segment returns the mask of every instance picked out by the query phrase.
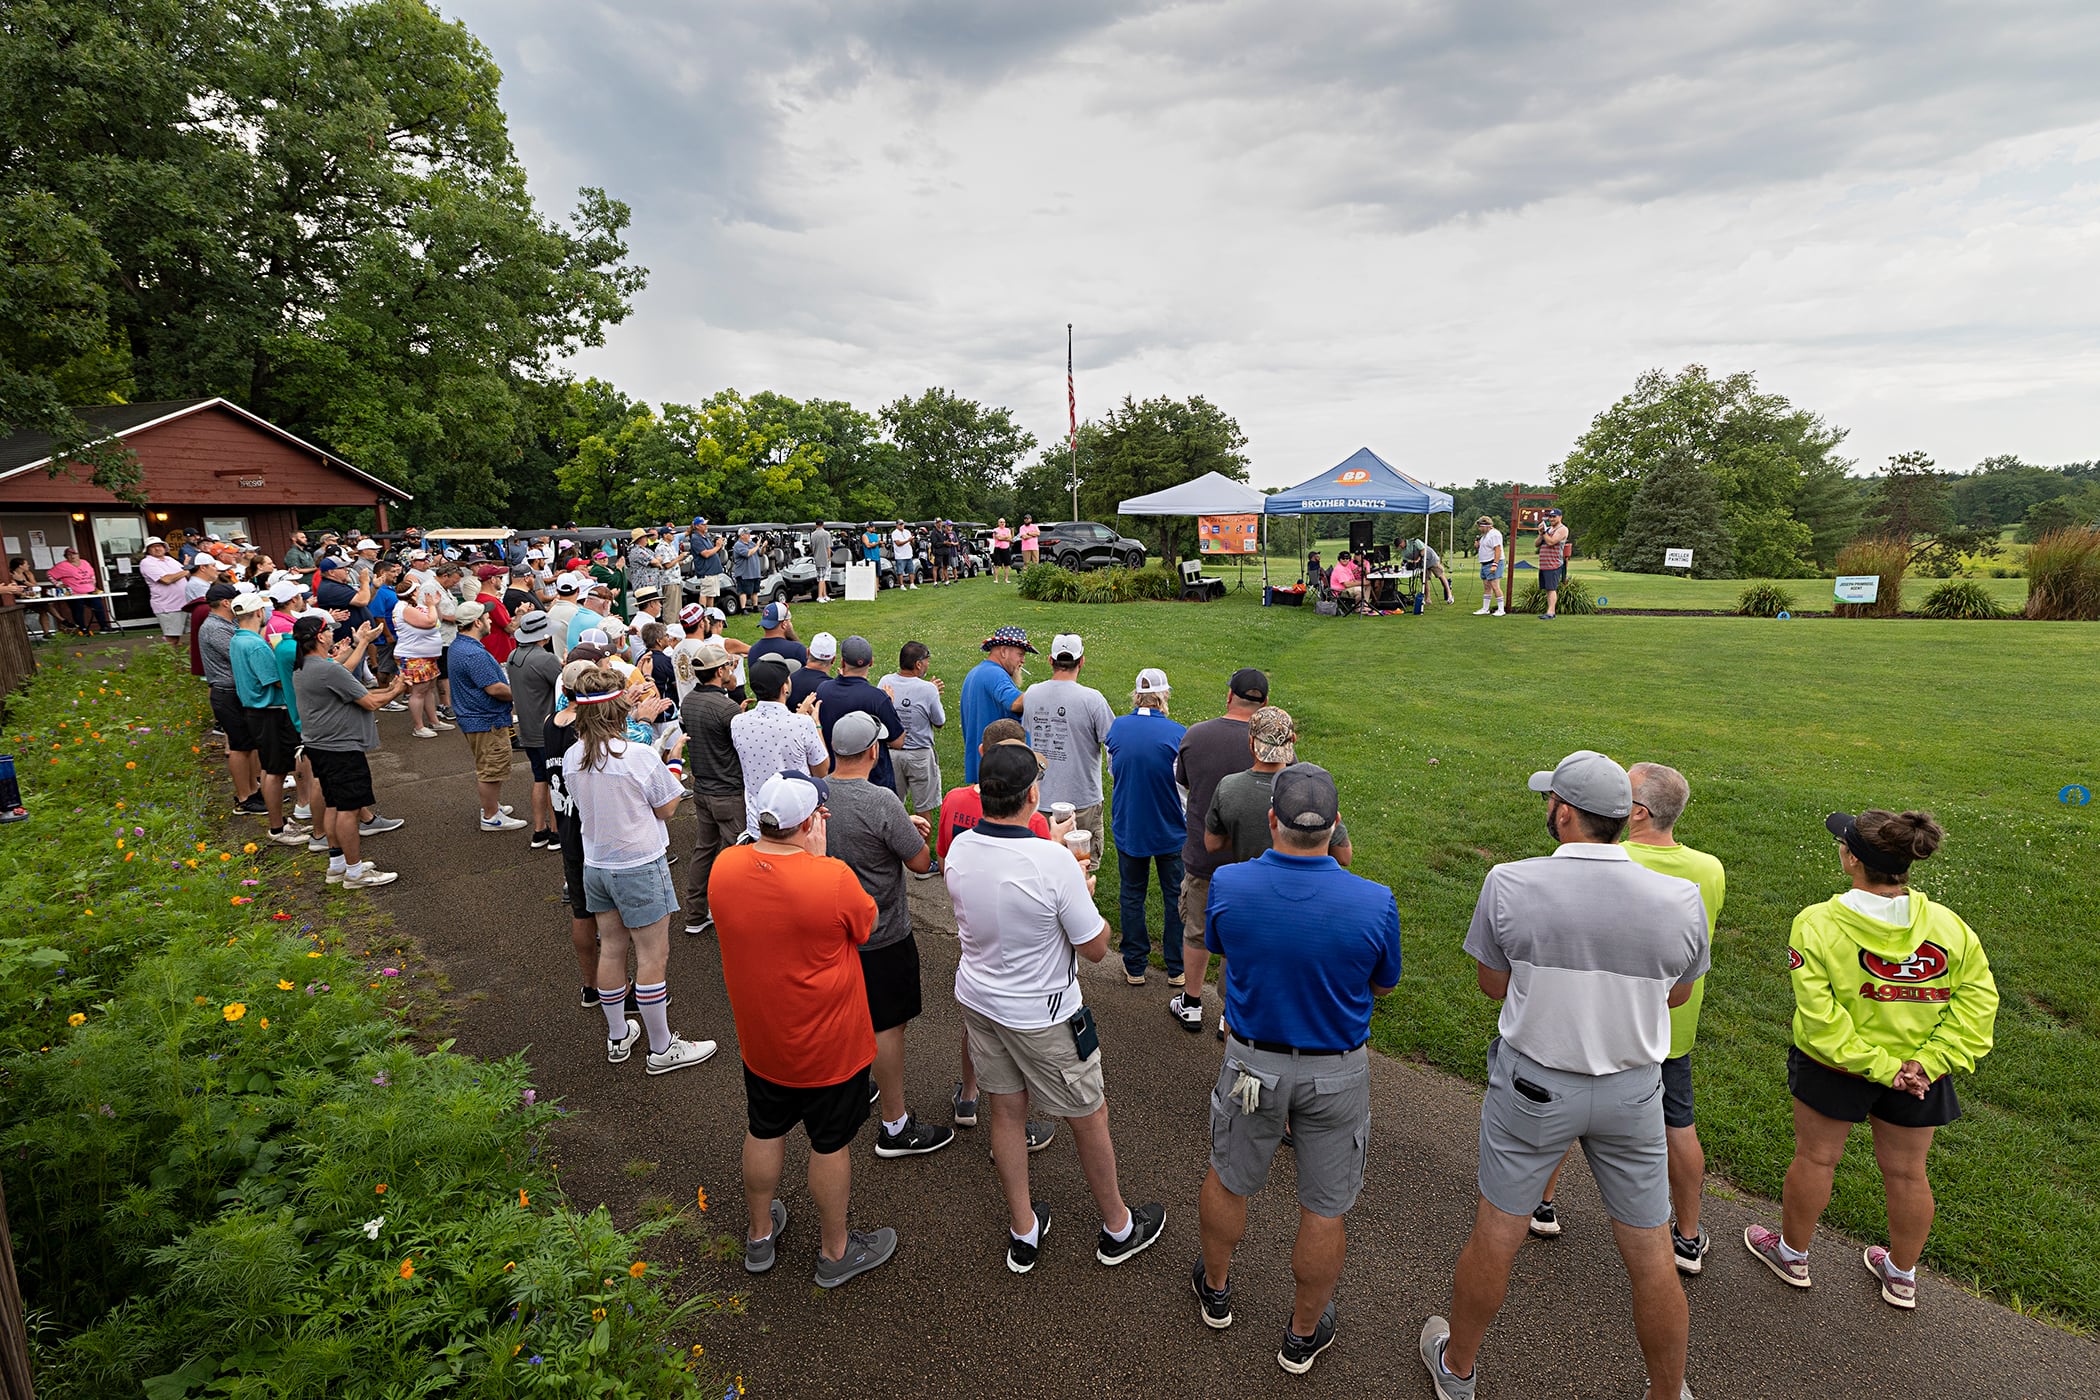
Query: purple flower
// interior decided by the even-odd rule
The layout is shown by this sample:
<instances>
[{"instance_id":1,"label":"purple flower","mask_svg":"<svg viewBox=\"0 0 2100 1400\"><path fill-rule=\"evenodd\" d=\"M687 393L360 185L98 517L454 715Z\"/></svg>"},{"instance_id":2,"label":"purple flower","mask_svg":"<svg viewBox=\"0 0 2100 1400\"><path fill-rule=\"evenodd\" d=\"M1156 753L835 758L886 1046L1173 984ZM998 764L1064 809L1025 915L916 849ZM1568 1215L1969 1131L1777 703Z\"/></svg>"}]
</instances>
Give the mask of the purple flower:
<instances>
[{"instance_id":1,"label":"purple flower","mask_svg":"<svg viewBox=\"0 0 2100 1400\"><path fill-rule=\"evenodd\" d=\"M371 1082L378 1086L385 1087L390 1086L390 1079L386 1073L383 1071L371 1079Z\"/></svg>"},{"instance_id":2,"label":"purple flower","mask_svg":"<svg viewBox=\"0 0 2100 1400\"><path fill-rule=\"evenodd\" d=\"M142 837L146 834L144 831L143 827L134 827L134 835Z\"/></svg>"},{"instance_id":3,"label":"purple flower","mask_svg":"<svg viewBox=\"0 0 2100 1400\"><path fill-rule=\"evenodd\" d=\"M535 1104L536 1100L536 1090L532 1088L526 1088L523 1092L522 1097L524 1105L529 1107Z\"/></svg>"},{"instance_id":4,"label":"purple flower","mask_svg":"<svg viewBox=\"0 0 2100 1400\"><path fill-rule=\"evenodd\" d=\"M380 975L387 977L397 977L401 974L397 968L388 967L380 970Z\"/></svg>"}]
</instances>

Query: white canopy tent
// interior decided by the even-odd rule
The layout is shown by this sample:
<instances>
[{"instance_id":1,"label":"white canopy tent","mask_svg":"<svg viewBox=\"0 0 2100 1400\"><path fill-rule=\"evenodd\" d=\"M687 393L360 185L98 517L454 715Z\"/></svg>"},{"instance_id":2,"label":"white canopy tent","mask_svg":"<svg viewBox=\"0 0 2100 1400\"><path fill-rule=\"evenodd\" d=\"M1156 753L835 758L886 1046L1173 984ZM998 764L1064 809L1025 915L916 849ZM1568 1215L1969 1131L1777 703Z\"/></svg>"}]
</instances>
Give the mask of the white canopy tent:
<instances>
[{"instance_id":1,"label":"white canopy tent","mask_svg":"<svg viewBox=\"0 0 2100 1400\"><path fill-rule=\"evenodd\" d=\"M1260 514L1266 497L1254 488L1216 472L1209 472L1202 476L1150 494L1120 501L1117 513L1128 515L1189 516Z\"/></svg>"}]
</instances>

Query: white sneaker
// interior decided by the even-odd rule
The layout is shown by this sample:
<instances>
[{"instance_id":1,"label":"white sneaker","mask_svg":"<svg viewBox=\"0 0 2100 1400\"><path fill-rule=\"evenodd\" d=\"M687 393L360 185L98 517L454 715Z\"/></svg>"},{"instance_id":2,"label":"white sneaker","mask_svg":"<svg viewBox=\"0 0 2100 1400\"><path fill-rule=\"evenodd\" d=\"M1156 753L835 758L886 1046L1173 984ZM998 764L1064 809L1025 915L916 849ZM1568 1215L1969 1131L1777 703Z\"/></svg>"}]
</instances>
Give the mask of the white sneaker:
<instances>
[{"instance_id":1,"label":"white sneaker","mask_svg":"<svg viewBox=\"0 0 2100 1400\"><path fill-rule=\"evenodd\" d=\"M338 882L345 888L370 888L386 885L394 882L399 878L397 873L382 871L368 864L362 874L353 876L345 872Z\"/></svg>"},{"instance_id":2,"label":"white sneaker","mask_svg":"<svg viewBox=\"0 0 2100 1400\"><path fill-rule=\"evenodd\" d=\"M346 874L346 870L340 869L332 869L325 874L325 883L332 885L338 885L342 883Z\"/></svg>"},{"instance_id":3,"label":"white sneaker","mask_svg":"<svg viewBox=\"0 0 2100 1400\"><path fill-rule=\"evenodd\" d=\"M308 839L308 833L302 828L295 827L288 823L284 828L269 834L269 841L284 846L305 846Z\"/></svg>"},{"instance_id":4,"label":"white sneaker","mask_svg":"<svg viewBox=\"0 0 2100 1400\"><path fill-rule=\"evenodd\" d=\"M443 731L449 731L457 728L456 724L440 719L434 722L436 729Z\"/></svg>"},{"instance_id":5,"label":"white sneaker","mask_svg":"<svg viewBox=\"0 0 2100 1400\"><path fill-rule=\"evenodd\" d=\"M1491 609L1484 603L1480 609L1475 610L1474 615L1490 615Z\"/></svg>"},{"instance_id":6,"label":"white sneaker","mask_svg":"<svg viewBox=\"0 0 2100 1400\"><path fill-rule=\"evenodd\" d=\"M646 1057L647 1073L654 1076L705 1062L716 1053L718 1046L714 1040L687 1041L674 1034L665 1052L649 1052Z\"/></svg>"},{"instance_id":7,"label":"white sneaker","mask_svg":"<svg viewBox=\"0 0 2100 1400\"><path fill-rule=\"evenodd\" d=\"M502 832L523 829L529 824L524 821L503 813L494 818L482 817L480 823L481 829L486 832Z\"/></svg>"},{"instance_id":8,"label":"white sneaker","mask_svg":"<svg viewBox=\"0 0 2100 1400\"><path fill-rule=\"evenodd\" d=\"M1198 1033L1202 1030L1204 1022L1204 1011L1200 1003L1192 1006L1187 1002L1184 994L1177 994L1169 1000L1168 1007L1170 1013L1185 1030L1191 1033Z\"/></svg>"},{"instance_id":9,"label":"white sneaker","mask_svg":"<svg viewBox=\"0 0 2100 1400\"><path fill-rule=\"evenodd\" d=\"M1506 609L1498 606L1493 615L1499 617L1506 615Z\"/></svg>"},{"instance_id":10,"label":"white sneaker","mask_svg":"<svg viewBox=\"0 0 2100 1400\"><path fill-rule=\"evenodd\" d=\"M608 1037L606 1044L607 1062L615 1064L624 1063L630 1056L635 1044L642 1038L642 1028L638 1019L628 1018L626 1022L627 1035L624 1040L615 1040Z\"/></svg>"},{"instance_id":11,"label":"white sneaker","mask_svg":"<svg viewBox=\"0 0 2100 1400\"><path fill-rule=\"evenodd\" d=\"M412 736L421 739L432 739L437 737L437 731L427 727L419 727L411 731Z\"/></svg>"},{"instance_id":12,"label":"white sneaker","mask_svg":"<svg viewBox=\"0 0 2100 1400\"><path fill-rule=\"evenodd\" d=\"M306 804L296 804L292 813L292 819L301 822L310 822L313 814L310 807Z\"/></svg>"}]
</instances>

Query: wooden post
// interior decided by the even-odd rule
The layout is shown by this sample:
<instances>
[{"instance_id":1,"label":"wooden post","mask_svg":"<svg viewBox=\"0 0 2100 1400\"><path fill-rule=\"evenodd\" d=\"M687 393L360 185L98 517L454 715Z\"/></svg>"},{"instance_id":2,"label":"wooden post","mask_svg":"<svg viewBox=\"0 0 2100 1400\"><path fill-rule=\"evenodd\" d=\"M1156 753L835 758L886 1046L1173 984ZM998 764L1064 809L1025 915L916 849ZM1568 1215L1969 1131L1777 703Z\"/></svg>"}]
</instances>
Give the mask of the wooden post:
<instances>
[{"instance_id":1,"label":"wooden post","mask_svg":"<svg viewBox=\"0 0 2100 1400\"><path fill-rule=\"evenodd\" d=\"M375 498L376 532L383 534L389 530L386 498L382 497Z\"/></svg>"},{"instance_id":2,"label":"wooden post","mask_svg":"<svg viewBox=\"0 0 2100 1400\"><path fill-rule=\"evenodd\" d=\"M25 1311L12 1258L3 1186L0 1186L0 1400L34 1400L35 1390L28 1354Z\"/></svg>"},{"instance_id":3,"label":"wooden post","mask_svg":"<svg viewBox=\"0 0 2100 1400\"><path fill-rule=\"evenodd\" d=\"M26 625L26 610L18 605L0 607L0 706L7 700L33 673L37 665Z\"/></svg>"}]
</instances>

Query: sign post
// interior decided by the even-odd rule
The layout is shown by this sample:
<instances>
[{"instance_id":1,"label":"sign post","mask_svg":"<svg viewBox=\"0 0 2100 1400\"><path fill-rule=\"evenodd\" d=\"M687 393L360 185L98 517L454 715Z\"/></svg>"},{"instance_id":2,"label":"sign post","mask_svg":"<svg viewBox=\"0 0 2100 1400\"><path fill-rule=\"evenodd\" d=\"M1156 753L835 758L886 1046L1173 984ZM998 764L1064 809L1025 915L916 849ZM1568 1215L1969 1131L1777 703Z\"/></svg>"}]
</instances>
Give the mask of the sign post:
<instances>
[{"instance_id":1,"label":"sign post","mask_svg":"<svg viewBox=\"0 0 2100 1400\"><path fill-rule=\"evenodd\" d=\"M1694 551L1690 548L1665 548L1665 569L1682 569L1689 571L1692 566Z\"/></svg>"}]
</instances>

